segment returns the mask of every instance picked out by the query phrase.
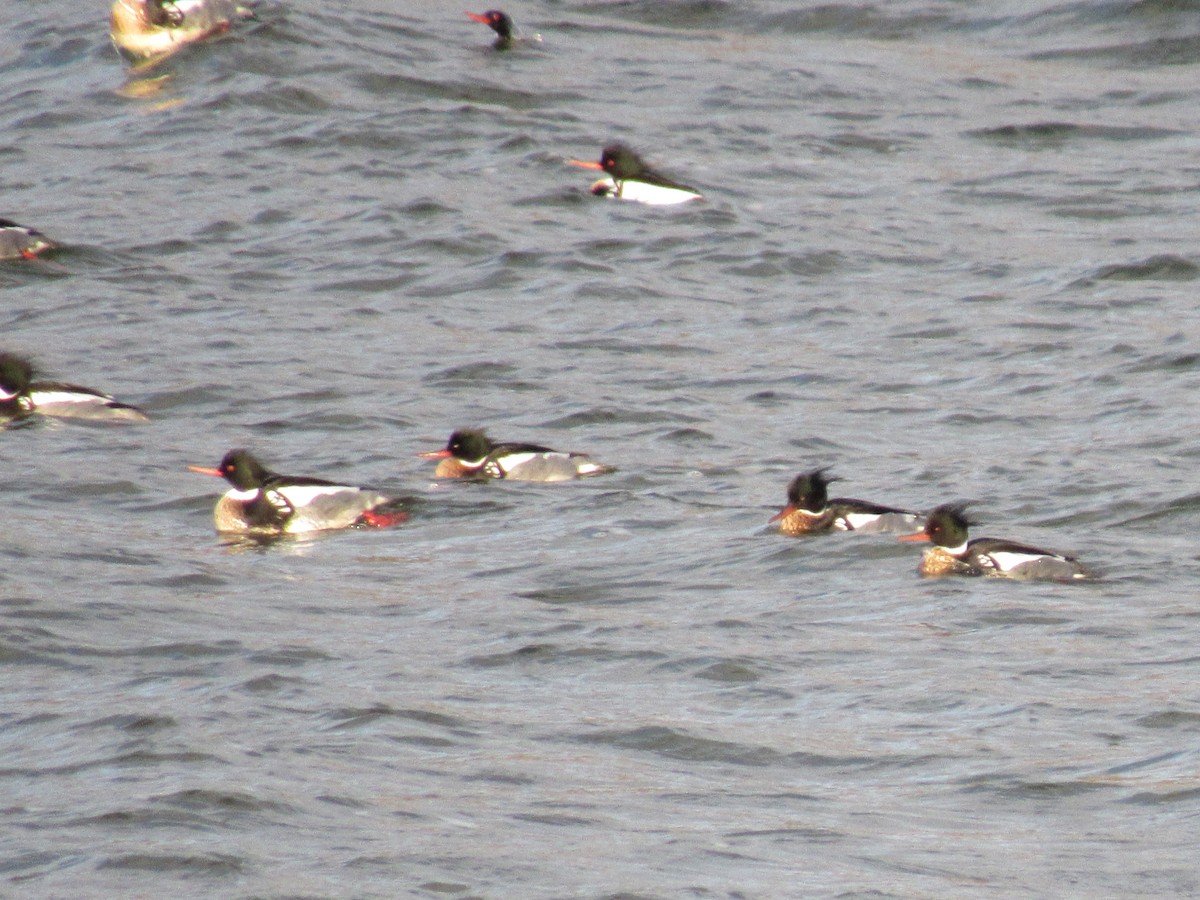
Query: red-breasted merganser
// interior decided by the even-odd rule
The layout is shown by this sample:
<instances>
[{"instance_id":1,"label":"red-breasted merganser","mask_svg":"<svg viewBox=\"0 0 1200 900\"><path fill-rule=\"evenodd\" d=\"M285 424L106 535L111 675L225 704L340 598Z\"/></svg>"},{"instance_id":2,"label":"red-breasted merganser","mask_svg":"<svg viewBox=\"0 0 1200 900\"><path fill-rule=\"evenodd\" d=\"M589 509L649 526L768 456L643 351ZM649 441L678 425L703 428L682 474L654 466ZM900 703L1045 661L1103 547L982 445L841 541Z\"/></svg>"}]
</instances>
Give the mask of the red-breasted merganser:
<instances>
[{"instance_id":1,"label":"red-breasted merganser","mask_svg":"<svg viewBox=\"0 0 1200 900\"><path fill-rule=\"evenodd\" d=\"M234 0L114 0L111 11L111 39L119 51L134 61L143 62L166 57L189 45L225 33L237 19L252 16L251 11Z\"/></svg>"},{"instance_id":2,"label":"red-breasted merganser","mask_svg":"<svg viewBox=\"0 0 1200 900\"><path fill-rule=\"evenodd\" d=\"M967 517L964 504L945 504L929 512L922 532L899 537L900 541L930 541L934 546L925 551L917 571L926 576L962 575L1007 577L1015 579L1065 581L1084 579L1092 577L1075 558L1003 539L987 538L968 539L968 528L973 522Z\"/></svg>"},{"instance_id":3,"label":"red-breasted merganser","mask_svg":"<svg viewBox=\"0 0 1200 900\"><path fill-rule=\"evenodd\" d=\"M56 417L111 420L129 422L148 421L147 415L136 407L115 400L112 396L89 388L58 382L32 381L36 370L27 359L10 353L0 353L0 420L11 420L36 413Z\"/></svg>"},{"instance_id":4,"label":"red-breasted merganser","mask_svg":"<svg viewBox=\"0 0 1200 900\"><path fill-rule=\"evenodd\" d=\"M37 230L19 224L9 219L0 218L0 260L21 258L31 259L44 252L56 249L59 245Z\"/></svg>"},{"instance_id":5,"label":"red-breasted merganser","mask_svg":"<svg viewBox=\"0 0 1200 900\"><path fill-rule=\"evenodd\" d=\"M787 492L788 504L769 521L779 523L780 532L789 535L800 535L829 531L856 531L873 533L896 532L908 532L923 525L924 520L920 513L851 498L828 499L827 484L839 479L827 476L827 467L799 474L790 482Z\"/></svg>"},{"instance_id":6,"label":"red-breasted merganser","mask_svg":"<svg viewBox=\"0 0 1200 900\"><path fill-rule=\"evenodd\" d=\"M515 28L512 18L506 13L499 10L489 10L481 14L467 11L466 15L473 20L489 26L498 36L492 47L498 50L510 50L515 41Z\"/></svg>"},{"instance_id":7,"label":"red-breasted merganser","mask_svg":"<svg viewBox=\"0 0 1200 900\"><path fill-rule=\"evenodd\" d=\"M234 486L218 502L214 510L214 522L218 532L268 535L294 534L354 526L387 527L405 521L407 513L380 508L396 501L365 488L343 485L317 478L285 476L270 471L245 449L234 449L225 454L218 468L187 466L191 471L224 478Z\"/></svg>"},{"instance_id":8,"label":"red-breasted merganser","mask_svg":"<svg viewBox=\"0 0 1200 900\"><path fill-rule=\"evenodd\" d=\"M435 471L435 477L459 477L554 482L613 472L615 467L593 462L587 454L563 452L532 444L491 441L483 430L458 430L452 434L445 448L440 450L420 453L420 457L441 459Z\"/></svg>"},{"instance_id":9,"label":"red-breasted merganser","mask_svg":"<svg viewBox=\"0 0 1200 900\"><path fill-rule=\"evenodd\" d=\"M573 159L567 161L572 165L604 171L608 176L596 182L589 188L594 195L640 202L652 205L670 205L703 198L696 188L680 184L652 169L631 149L621 144L613 144L603 149L599 163Z\"/></svg>"}]
</instances>

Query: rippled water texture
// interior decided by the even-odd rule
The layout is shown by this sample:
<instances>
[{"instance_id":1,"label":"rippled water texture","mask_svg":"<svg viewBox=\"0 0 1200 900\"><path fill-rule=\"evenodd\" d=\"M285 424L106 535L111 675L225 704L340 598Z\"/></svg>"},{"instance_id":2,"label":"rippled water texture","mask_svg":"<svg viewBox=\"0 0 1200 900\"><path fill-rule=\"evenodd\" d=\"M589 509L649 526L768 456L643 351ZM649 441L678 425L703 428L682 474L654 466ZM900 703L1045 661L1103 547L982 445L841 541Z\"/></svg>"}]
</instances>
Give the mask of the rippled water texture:
<instances>
[{"instance_id":1,"label":"rippled water texture","mask_svg":"<svg viewBox=\"0 0 1200 900\"><path fill-rule=\"evenodd\" d=\"M1197 572L1197 154L1200 8L1185 2L1032 3L540 2L507 8L532 41L497 54L489 31L447 4L263 2L256 22L148 73L129 75L108 43L105 5L21 0L0 10L0 211L67 244L49 260L0 264L2 348L33 355L52 376L106 389L154 417L140 428L42 422L6 430L0 582L2 894L54 897L811 897L1181 896L1200 892L1194 859L1200 821ZM969 498L985 533L1076 553L1105 577L1087 586L918 578L914 548L881 535L786 539L766 527L796 471L826 465L840 494L916 507ZM242 445L279 470L369 484L407 499L406 525L261 546L221 544L211 529L218 482L186 472ZM437 483L418 453L475 424L502 437L591 452L617 474L561 485ZM708 196L703 203L656 209L590 197L588 173L564 165L620 138Z\"/></svg>"}]
</instances>

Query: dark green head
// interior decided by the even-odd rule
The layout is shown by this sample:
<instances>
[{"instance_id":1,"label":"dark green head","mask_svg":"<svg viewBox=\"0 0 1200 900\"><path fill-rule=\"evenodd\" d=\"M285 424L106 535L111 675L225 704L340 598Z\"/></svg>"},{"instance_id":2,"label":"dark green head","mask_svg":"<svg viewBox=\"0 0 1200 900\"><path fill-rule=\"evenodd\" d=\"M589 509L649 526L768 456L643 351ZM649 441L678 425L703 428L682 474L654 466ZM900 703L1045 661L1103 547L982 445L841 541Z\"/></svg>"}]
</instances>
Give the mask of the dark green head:
<instances>
[{"instance_id":1,"label":"dark green head","mask_svg":"<svg viewBox=\"0 0 1200 900\"><path fill-rule=\"evenodd\" d=\"M840 479L827 476L828 466L797 475L788 486L787 495L789 505L806 512L817 513L824 511L828 502L827 484Z\"/></svg>"},{"instance_id":2,"label":"dark green head","mask_svg":"<svg viewBox=\"0 0 1200 900\"><path fill-rule=\"evenodd\" d=\"M273 475L246 449L234 449L225 454L218 468L219 473L236 488L243 491L261 488Z\"/></svg>"},{"instance_id":3,"label":"dark green head","mask_svg":"<svg viewBox=\"0 0 1200 900\"><path fill-rule=\"evenodd\" d=\"M622 144L612 144L603 149L600 160L600 167L615 180L621 180L629 178L636 178L646 172L648 168L641 158L633 150Z\"/></svg>"},{"instance_id":4,"label":"dark green head","mask_svg":"<svg viewBox=\"0 0 1200 900\"><path fill-rule=\"evenodd\" d=\"M476 21L487 25L497 33L500 41L510 42L514 35L514 23L510 16L502 11L493 9L481 14L467 12L468 17Z\"/></svg>"},{"instance_id":5,"label":"dark green head","mask_svg":"<svg viewBox=\"0 0 1200 900\"><path fill-rule=\"evenodd\" d=\"M464 429L453 432L446 447L452 457L462 460L473 462L483 459L490 453L494 446L483 430L477 429Z\"/></svg>"},{"instance_id":6,"label":"dark green head","mask_svg":"<svg viewBox=\"0 0 1200 900\"><path fill-rule=\"evenodd\" d=\"M927 514L924 532L933 545L948 548L957 548L967 543L969 527L977 523L969 518L966 512L967 503L951 503L938 506Z\"/></svg>"},{"instance_id":7,"label":"dark green head","mask_svg":"<svg viewBox=\"0 0 1200 900\"><path fill-rule=\"evenodd\" d=\"M23 393L27 390L34 375L34 369L31 363L25 358L9 353L0 353L0 400L9 400Z\"/></svg>"}]
</instances>

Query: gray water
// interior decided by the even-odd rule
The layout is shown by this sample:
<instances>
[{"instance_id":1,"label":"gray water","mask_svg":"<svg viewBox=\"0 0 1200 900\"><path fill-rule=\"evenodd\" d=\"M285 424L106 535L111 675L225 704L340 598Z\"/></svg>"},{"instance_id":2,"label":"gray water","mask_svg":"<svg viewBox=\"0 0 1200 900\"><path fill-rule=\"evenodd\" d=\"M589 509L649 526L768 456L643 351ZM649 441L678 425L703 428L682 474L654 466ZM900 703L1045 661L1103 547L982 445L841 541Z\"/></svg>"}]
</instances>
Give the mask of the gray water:
<instances>
[{"instance_id":1,"label":"gray water","mask_svg":"<svg viewBox=\"0 0 1200 900\"><path fill-rule=\"evenodd\" d=\"M0 264L2 346L33 355L51 375L105 389L154 417L141 428L43 422L3 432L5 525L0 551L0 894L43 897L819 897L1176 896L1200 893L1200 676L1196 478L1200 339L1195 232L1200 183L1200 5L1183 2L1035 3L539 2L507 7L533 41L503 55L456 4L264 2L257 21L146 76L128 74L107 42L106 4L16 0L0 10L0 211L69 245L48 262ZM785 539L766 527L797 470L832 465L842 494L909 506L972 499L980 535L1010 537L1077 554L1104 577L1086 586L918 578L918 550L883 535ZM405 526L254 546L221 544L210 521L221 483L185 471L247 445L278 470L371 485L405 498L413 515ZM568 485L435 483L419 453L466 425L594 455L620 472ZM591 198L588 174L563 163L623 139L709 199L665 210Z\"/></svg>"}]
</instances>

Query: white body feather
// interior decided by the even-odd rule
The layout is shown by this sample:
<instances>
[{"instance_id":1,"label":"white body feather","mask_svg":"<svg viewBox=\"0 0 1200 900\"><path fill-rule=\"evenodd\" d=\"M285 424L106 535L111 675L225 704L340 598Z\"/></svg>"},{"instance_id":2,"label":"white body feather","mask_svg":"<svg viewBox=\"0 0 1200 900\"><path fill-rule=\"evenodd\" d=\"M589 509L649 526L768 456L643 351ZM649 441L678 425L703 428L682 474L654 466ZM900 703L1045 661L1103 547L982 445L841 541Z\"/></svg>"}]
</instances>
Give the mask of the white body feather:
<instances>
[{"instance_id":1,"label":"white body feather","mask_svg":"<svg viewBox=\"0 0 1200 900\"><path fill-rule=\"evenodd\" d=\"M697 199L702 199L702 195L690 190L658 185L632 179L615 181L611 178L604 178L594 183L591 189L592 193L613 198L643 203L649 205L675 205Z\"/></svg>"}]
</instances>

